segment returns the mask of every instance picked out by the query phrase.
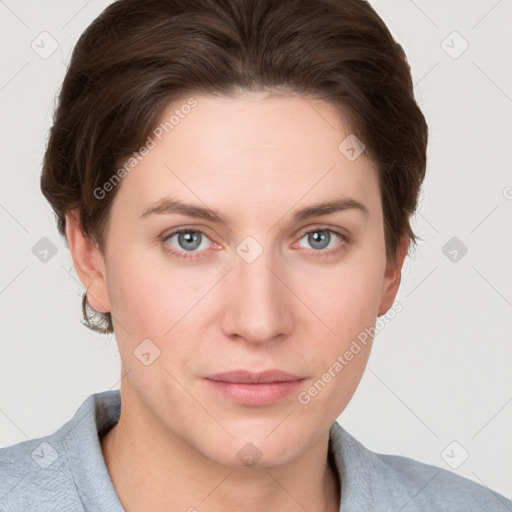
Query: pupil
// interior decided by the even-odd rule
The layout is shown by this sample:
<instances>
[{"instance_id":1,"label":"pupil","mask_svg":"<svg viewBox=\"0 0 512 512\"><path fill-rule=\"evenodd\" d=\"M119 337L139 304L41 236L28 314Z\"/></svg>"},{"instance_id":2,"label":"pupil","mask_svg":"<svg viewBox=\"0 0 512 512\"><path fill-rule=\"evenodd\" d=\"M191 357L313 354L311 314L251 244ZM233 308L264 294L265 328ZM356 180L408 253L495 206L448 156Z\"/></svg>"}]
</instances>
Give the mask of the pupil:
<instances>
[{"instance_id":1,"label":"pupil","mask_svg":"<svg viewBox=\"0 0 512 512\"><path fill-rule=\"evenodd\" d=\"M330 232L323 230L325 231L318 231L312 232L309 236L309 242L311 246L317 249L323 249L327 247L330 241Z\"/></svg>"}]
</instances>

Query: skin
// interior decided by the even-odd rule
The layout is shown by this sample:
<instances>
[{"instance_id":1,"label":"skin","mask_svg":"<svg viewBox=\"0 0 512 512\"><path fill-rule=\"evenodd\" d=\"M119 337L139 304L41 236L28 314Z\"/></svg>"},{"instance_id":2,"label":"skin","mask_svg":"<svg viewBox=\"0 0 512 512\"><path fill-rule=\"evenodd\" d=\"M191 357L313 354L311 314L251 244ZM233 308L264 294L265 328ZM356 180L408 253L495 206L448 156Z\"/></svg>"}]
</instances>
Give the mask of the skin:
<instances>
[{"instance_id":1,"label":"skin","mask_svg":"<svg viewBox=\"0 0 512 512\"><path fill-rule=\"evenodd\" d=\"M75 268L88 293L89 304L99 312L111 311L122 364L122 410L119 422L101 441L105 462L123 506L129 511L187 510L210 511L339 511L342 492L336 475L327 460L329 429L353 396L365 368L371 347L371 340L308 404L299 403L296 392L274 405L254 406L236 404L209 387L203 376L241 368L255 371L276 368L306 377L298 392L309 389L350 346L353 340L391 307L397 292L408 242L403 237L394 266L386 262L382 207L376 170L364 154L350 162L337 147L351 132L330 104L300 96L274 96L261 92L245 92L236 97L194 96L199 104L122 180L111 208L104 256L80 228L75 210L67 215L67 235ZM228 221L221 223L170 213L139 218L144 210L166 196L218 211ZM366 206L367 214L353 208L300 220L292 218L296 209L341 197L354 199ZM189 257L191 252L170 234L178 228L192 228L206 233L194 259L178 257L164 250L166 246ZM149 338L160 349L160 355L147 367L133 353L142 340ZM235 249L249 235L264 249L254 262L248 264ZM313 246L308 232L329 229L349 237L347 242L332 233L328 248ZM249 469L236 454L249 441L261 452L261 458ZM187 100L169 105L162 121Z\"/></svg>"}]
</instances>

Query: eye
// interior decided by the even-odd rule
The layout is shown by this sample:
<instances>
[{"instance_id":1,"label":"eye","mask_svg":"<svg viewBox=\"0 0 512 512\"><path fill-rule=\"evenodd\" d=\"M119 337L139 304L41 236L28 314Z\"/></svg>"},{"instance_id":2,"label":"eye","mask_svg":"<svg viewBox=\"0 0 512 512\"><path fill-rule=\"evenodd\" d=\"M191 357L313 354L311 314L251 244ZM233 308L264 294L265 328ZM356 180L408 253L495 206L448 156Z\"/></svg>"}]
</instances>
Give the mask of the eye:
<instances>
[{"instance_id":1,"label":"eye","mask_svg":"<svg viewBox=\"0 0 512 512\"><path fill-rule=\"evenodd\" d=\"M336 249L340 242L346 241L346 237L330 229L322 228L318 228L304 234L297 244L301 247L309 248L303 245L303 241L316 251L332 252L325 249Z\"/></svg>"},{"instance_id":2,"label":"eye","mask_svg":"<svg viewBox=\"0 0 512 512\"><path fill-rule=\"evenodd\" d=\"M209 238L202 232L198 230L188 229L176 231L165 238L167 244L169 250L180 253L187 252L199 252L209 248Z\"/></svg>"},{"instance_id":3,"label":"eye","mask_svg":"<svg viewBox=\"0 0 512 512\"><path fill-rule=\"evenodd\" d=\"M201 230L189 228L183 228L162 236L161 239L164 251L171 253L174 257L193 259L205 256L206 249L219 249L223 247L215 243ZM292 245L305 248L313 256L332 256L343 250L350 241L348 236L343 235L331 229L318 227L303 234L299 241Z\"/></svg>"}]
</instances>

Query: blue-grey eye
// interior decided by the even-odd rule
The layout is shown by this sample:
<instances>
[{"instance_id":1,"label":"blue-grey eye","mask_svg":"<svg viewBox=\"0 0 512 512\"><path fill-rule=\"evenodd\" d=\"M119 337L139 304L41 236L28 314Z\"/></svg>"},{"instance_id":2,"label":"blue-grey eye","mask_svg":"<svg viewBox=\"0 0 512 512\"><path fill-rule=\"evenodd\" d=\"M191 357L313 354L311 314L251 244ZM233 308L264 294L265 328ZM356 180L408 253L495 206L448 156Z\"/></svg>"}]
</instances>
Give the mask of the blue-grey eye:
<instances>
[{"instance_id":1,"label":"blue-grey eye","mask_svg":"<svg viewBox=\"0 0 512 512\"><path fill-rule=\"evenodd\" d=\"M208 239L202 232L194 230L181 230L183 231L178 231L170 235L168 239L170 244L176 249L185 251L189 252L201 250L208 248ZM177 246L172 243L173 238L177 244Z\"/></svg>"},{"instance_id":2,"label":"blue-grey eye","mask_svg":"<svg viewBox=\"0 0 512 512\"><path fill-rule=\"evenodd\" d=\"M317 229L305 234L300 240L306 239L310 247L317 250L321 250L328 249L335 246L341 239L341 237L331 230L327 229Z\"/></svg>"}]
</instances>

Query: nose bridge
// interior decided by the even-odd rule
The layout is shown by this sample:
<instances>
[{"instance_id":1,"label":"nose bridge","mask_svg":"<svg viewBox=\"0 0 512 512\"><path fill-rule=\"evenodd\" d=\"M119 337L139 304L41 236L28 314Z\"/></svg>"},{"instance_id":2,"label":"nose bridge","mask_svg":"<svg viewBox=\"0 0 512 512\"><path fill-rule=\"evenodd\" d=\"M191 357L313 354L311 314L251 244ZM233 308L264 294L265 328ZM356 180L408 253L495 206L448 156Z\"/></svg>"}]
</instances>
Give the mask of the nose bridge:
<instances>
[{"instance_id":1,"label":"nose bridge","mask_svg":"<svg viewBox=\"0 0 512 512\"><path fill-rule=\"evenodd\" d=\"M289 293L281 281L275 275L277 264L271 249L264 250L256 245L255 240L247 239L238 246L234 261L234 268L230 274L231 284L228 291L227 304L224 320L224 328L227 334L231 336L238 335L252 342L262 342L269 341L279 335L288 334L293 326L292 309L293 305L290 301Z\"/></svg>"}]
</instances>

